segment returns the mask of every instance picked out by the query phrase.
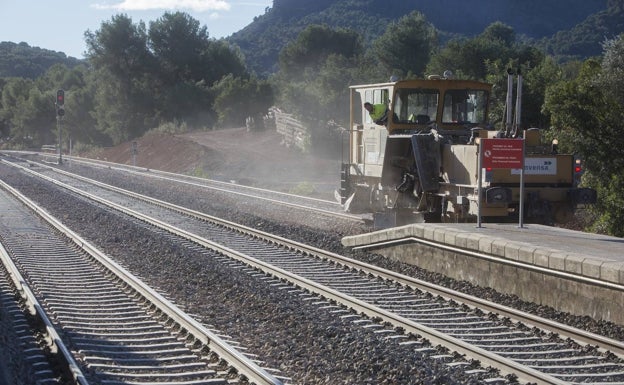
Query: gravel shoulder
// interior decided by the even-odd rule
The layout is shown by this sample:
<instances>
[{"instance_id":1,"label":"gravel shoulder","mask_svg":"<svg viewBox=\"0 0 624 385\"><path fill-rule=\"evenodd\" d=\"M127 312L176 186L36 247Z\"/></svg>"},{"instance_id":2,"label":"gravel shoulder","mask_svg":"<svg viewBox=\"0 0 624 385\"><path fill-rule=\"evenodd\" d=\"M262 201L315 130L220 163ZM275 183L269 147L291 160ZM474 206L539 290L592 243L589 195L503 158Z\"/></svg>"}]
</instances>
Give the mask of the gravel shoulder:
<instances>
[{"instance_id":1,"label":"gravel shoulder","mask_svg":"<svg viewBox=\"0 0 624 385\"><path fill-rule=\"evenodd\" d=\"M165 171L195 175L218 180L231 181L255 187L269 188L280 191L289 192L303 189L314 196L333 200L333 191L339 187L340 160L307 153L283 145L281 136L273 130L248 131L243 127L208 131L197 131L181 134L171 134L152 132L136 140L137 154L133 158L132 143L124 143L114 147L101 149L90 153L80 154L82 156Z\"/></svg>"}]
</instances>

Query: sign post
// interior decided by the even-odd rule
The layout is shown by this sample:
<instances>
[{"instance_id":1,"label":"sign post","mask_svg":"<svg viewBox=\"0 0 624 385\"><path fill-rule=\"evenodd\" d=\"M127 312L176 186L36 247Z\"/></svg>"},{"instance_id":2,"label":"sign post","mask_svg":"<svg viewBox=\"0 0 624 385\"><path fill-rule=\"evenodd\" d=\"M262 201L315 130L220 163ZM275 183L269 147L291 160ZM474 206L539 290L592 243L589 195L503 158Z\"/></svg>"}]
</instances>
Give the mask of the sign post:
<instances>
[{"instance_id":1,"label":"sign post","mask_svg":"<svg viewBox=\"0 0 624 385\"><path fill-rule=\"evenodd\" d=\"M520 183L519 212L519 227L521 228L523 227L524 199L524 175L525 171L524 162L525 144L525 141L526 140L522 139L522 154L523 156L522 167L520 167Z\"/></svg>"},{"instance_id":2,"label":"sign post","mask_svg":"<svg viewBox=\"0 0 624 385\"><path fill-rule=\"evenodd\" d=\"M478 193L479 197L478 212L478 227L481 227L481 208L482 186L482 169L520 169L520 198L519 227L523 227L524 193L524 163L525 143L525 139L506 139L495 138L491 139L480 139L478 179Z\"/></svg>"},{"instance_id":3,"label":"sign post","mask_svg":"<svg viewBox=\"0 0 624 385\"><path fill-rule=\"evenodd\" d=\"M483 165L483 141L481 141L479 146L478 167L478 171L477 176L478 180L477 199L477 227L480 228L482 227L482 217L481 212L482 204L481 206L482 192L482 179L483 171L482 173Z\"/></svg>"}]
</instances>

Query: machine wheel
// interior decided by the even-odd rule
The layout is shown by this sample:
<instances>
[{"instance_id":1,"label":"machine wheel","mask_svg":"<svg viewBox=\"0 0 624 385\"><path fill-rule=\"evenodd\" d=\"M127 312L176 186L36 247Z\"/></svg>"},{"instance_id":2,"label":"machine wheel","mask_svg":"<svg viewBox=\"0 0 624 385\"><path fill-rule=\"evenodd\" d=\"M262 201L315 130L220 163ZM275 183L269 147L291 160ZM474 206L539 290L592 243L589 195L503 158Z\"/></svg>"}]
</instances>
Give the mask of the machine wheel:
<instances>
[{"instance_id":1,"label":"machine wheel","mask_svg":"<svg viewBox=\"0 0 624 385\"><path fill-rule=\"evenodd\" d=\"M563 224L568 223L574 218L574 208L570 204L566 203L554 203L552 209L553 216L555 223Z\"/></svg>"},{"instance_id":2,"label":"machine wheel","mask_svg":"<svg viewBox=\"0 0 624 385\"><path fill-rule=\"evenodd\" d=\"M428 206L429 211L424 214L424 218L426 223L442 223L442 217L443 209L442 205L443 199L438 196L429 196L428 201L429 199Z\"/></svg>"}]
</instances>

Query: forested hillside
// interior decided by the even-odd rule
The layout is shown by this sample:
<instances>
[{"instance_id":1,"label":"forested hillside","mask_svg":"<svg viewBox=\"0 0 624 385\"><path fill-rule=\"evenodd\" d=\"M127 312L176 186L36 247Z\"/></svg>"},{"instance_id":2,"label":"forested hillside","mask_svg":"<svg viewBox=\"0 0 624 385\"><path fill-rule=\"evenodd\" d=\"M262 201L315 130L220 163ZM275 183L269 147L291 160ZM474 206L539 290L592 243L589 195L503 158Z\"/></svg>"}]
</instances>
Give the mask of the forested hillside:
<instances>
[{"instance_id":1,"label":"forested hillside","mask_svg":"<svg viewBox=\"0 0 624 385\"><path fill-rule=\"evenodd\" d=\"M34 79L44 74L49 68L55 64L62 64L70 68L74 67L80 64L80 60L72 57L68 57L63 53L30 46L26 43L0 42L0 77L20 77Z\"/></svg>"},{"instance_id":2,"label":"forested hillside","mask_svg":"<svg viewBox=\"0 0 624 385\"><path fill-rule=\"evenodd\" d=\"M565 58L584 58L601 54L601 43L606 39L616 37L624 28L624 8L620 0L450 0L406 0L389 2L385 0L320 0L312 1L290 0L274 0L273 6L242 30L235 33L227 39L240 47L249 69L262 76L277 72L278 53L309 24L320 24L335 28L351 29L359 33L366 45L384 33L389 23L393 22L415 10L420 11L439 32L440 45L452 37L477 35L493 22L500 21L512 27L519 36L532 39L550 53ZM54 64L63 64L71 68L79 64L79 60L58 52L30 46L26 43L0 42L0 77L21 77L33 79L41 75Z\"/></svg>"},{"instance_id":3,"label":"forested hillside","mask_svg":"<svg viewBox=\"0 0 624 385\"><path fill-rule=\"evenodd\" d=\"M320 0L312 2L296 0L274 0L274 6L245 28L231 36L229 40L241 47L249 67L258 73L264 75L276 71L277 55L284 46L295 38L308 24L324 24L334 28L355 29L363 38L366 45L384 32L389 23L393 22L415 10L419 10L438 31L442 41L457 35L475 36L493 22L499 21L511 26L518 35L533 39L543 39L543 45L547 45L553 52L581 58L601 54L600 43L606 38L612 38L622 30L615 21L606 20L610 16L606 10L609 5L616 12L620 1L610 0L525 0L521 1L509 0L409 0L396 1L378 0ZM575 28L581 23L592 33L576 33ZM551 44L549 38L561 31L565 31ZM622 15L615 15L612 19L621 20ZM600 16L591 16L600 12Z\"/></svg>"},{"instance_id":4,"label":"forested hillside","mask_svg":"<svg viewBox=\"0 0 624 385\"><path fill-rule=\"evenodd\" d=\"M600 54L599 45L606 39L610 39L624 31L624 3L620 0L613 0L609 2L609 8L591 15L582 22L570 29L560 31L550 38L544 39L543 47L550 53L563 58L574 58L595 56Z\"/></svg>"}]
</instances>

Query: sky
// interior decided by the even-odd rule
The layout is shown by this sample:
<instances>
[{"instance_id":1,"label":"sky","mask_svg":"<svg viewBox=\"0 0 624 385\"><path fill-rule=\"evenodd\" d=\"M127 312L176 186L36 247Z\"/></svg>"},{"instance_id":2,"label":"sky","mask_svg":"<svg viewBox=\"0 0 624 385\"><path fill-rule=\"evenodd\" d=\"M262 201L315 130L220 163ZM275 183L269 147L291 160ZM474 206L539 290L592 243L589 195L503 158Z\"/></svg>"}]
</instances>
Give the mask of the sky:
<instances>
[{"instance_id":1,"label":"sky","mask_svg":"<svg viewBox=\"0 0 624 385\"><path fill-rule=\"evenodd\" d=\"M113 16L119 14L126 14L136 23L142 20L149 29L149 22L158 19L166 12L184 11L205 26L211 38L219 38L226 37L240 30L252 22L255 16L264 15L266 7L272 7L273 0L55 0L0 0L0 41L8 41L16 43L25 42L30 46L62 52L69 56L83 59L86 48L84 37L85 30L97 31L103 22L110 21Z\"/></svg>"}]
</instances>

